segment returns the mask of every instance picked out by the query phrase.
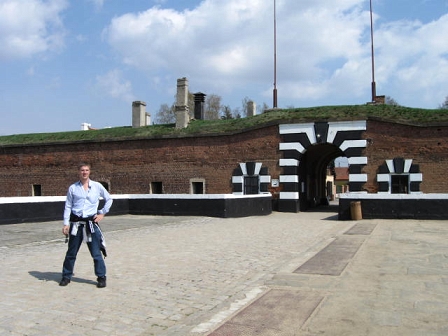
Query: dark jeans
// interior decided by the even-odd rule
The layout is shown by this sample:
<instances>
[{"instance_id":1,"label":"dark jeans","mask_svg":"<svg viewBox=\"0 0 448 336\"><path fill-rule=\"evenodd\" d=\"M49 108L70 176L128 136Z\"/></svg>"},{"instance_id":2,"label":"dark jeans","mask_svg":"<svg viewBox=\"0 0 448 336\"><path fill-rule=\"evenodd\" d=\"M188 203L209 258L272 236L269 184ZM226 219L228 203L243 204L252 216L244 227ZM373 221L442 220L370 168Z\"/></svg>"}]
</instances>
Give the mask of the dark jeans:
<instances>
[{"instance_id":1,"label":"dark jeans","mask_svg":"<svg viewBox=\"0 0 448 336\"><path fill-rule=\"evenodd\" d=\"M78 231L76 236L71 235L71 232L73 224L70 224L70 230L69 237L68 248L63 265L63 269L62 276L64 278L71 279L72 276L77 254L83 241L83 227L79 226ZM90 253L94 261L94 265L95 275L98 277L102 277L106 276L106 268L104 260L100 249L101 245L101 235L98 229L92 234L92 241L87 243Z\"/></svg>"}]
</instances>

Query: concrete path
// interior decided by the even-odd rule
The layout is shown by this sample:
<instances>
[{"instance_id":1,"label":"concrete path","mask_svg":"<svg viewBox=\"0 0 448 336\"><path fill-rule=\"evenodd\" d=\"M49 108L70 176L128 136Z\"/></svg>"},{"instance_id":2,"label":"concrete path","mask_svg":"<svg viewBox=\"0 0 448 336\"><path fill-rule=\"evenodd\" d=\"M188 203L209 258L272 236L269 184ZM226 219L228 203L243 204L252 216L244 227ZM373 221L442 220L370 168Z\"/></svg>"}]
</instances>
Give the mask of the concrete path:
<instances>
[{"instance_id":1,"label":"concrete path","mask_svg":"<svg viewBox=\"0 0 448 336\"><path fill-rule=\"evenodd\" d=\"M6 225L0 226L0 335L186 335L190 336L253 335L448 335L448 226L444 221L382 220L338 221L335 212L296 213L274 213L268 216L231 219L199 217L107 216L102 223L108 246L108 283L105 289L97 289L91 257L86 246L82 246L75 269L75 276L67 287L58 287L66 245L60 232L61 222Z\"/></svg>"}]
</instances>

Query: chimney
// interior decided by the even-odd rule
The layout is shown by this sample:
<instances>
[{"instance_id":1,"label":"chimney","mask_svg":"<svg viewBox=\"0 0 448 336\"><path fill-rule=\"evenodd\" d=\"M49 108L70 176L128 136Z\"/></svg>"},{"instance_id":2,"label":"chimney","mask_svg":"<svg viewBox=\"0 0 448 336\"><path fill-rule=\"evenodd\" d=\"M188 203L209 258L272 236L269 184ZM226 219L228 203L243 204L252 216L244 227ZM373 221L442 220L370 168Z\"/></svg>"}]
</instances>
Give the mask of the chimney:
<instances>
[{"instance_id":1,"label":"chimney","mask_svg":"<svg viewBox=\"0 0 448 336\"><path fill-rule=\"evenodd\" d=\"M247 104L247 117L251 117L255 115L256 115L256 106L255 102L251 101L248 101Z\"/></svg>"},{"instance_id":2,"label":"chimney","mask_svg":"<svg viewBox=\"0 0 448 336\"><path fill-rule=\"evenodd\" d=\"M176 103L175 107L176 123L176 128L186 128L190 120L189 114L188 101L188 81L186 77L184 77L177 80L177 86Z\"/></svg>"},{"instance_id":3,"label":"chimney","mask_svg":"<svg viewBox=\"0 0 448 336\"><path fill-rule=\"evenodd\" d=\"M141 127L143 126L147 126L147 118L146 107L146 103L142 101L134 101L132 104L132 127L135 128Z\"/></svg>"},{"instance_id":4,"label":"chimney","mask_svg":"<svg viewBox=\"0 0 448 336\"><path fill-rule=\"evenodd\" d=\"M204 119L204 104L206 95L203 93L199 92L194 94L194 117L196 120L200 120Z\"/></svg>"}]
</instances>

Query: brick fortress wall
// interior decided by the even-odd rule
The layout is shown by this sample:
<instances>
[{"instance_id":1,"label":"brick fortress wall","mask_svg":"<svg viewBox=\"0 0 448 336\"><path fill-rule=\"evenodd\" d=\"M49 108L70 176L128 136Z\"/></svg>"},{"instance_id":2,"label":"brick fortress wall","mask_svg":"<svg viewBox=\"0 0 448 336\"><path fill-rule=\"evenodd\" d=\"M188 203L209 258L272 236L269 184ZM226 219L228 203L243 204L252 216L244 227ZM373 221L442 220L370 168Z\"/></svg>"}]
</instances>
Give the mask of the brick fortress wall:
<instances>
[{"instance_id":1,"label":"brick fortress wall","mask_svg":"<svg viewBox=\"0 0 448 336\"><path fill-rule=\"evenodd\" d=\"M63 196L70 184L77 180L76 166L80 160L92 163L92 179L108 183L110 192L114 194L132 194L149 193L150 182L162 182L164 194L190 194L190 178L200 178L205 180L205 194L232 193L232 173L239 163L253 161L262 163L268 169L272 179L278 179L282 172L278 162L281 156L279 149L280 138L278 124L233 135L152 139L58 144L54 145L24 146L17 147L7 146L0 147L0 197L31 196L33 184L42 186L42 196ZM418 127L368 119L363 138L369 141L364 155L369 159L363 171L369 178L363 189L375 193L378 189L376 175L380 166L384 164L385 160L397 158L412 159L414 164L418 165L424 177L419 189L425 193L448 193L448 126ZM275 197L279 190L270 188Z\"/></svg>"},{"instance_id":2,"label":"brick fortress wall","mask_svg":"<svg viewBox=\"0 0 448 336\"><path fill-rule=\"evenodd\" d=\"M367 130L364 134L364 139L369 139L367 147L365 151L368 158L368 163L364 168L364 172L368 174L368 181L364 186L368 192L377 192L378 186L376 182L376 176L379 166L384 164L385 160L399 157L405 159L412 159L414 164L418 165L423 176L423 181L420 186L420 190L424 193L448 193L448 126L431 126L427 127L403 125L394 123L371 120L368 120L367 126Z\"/></svg>"},{"instance_id":3,"label":"brick fortress wall","mask_svg":"<svg viewBox=\"0 0 448 336\"><path fill-rule=\"evenodd\" d=\"M269 174L275 178L279 177L278 156L279 138L277 125L233 135L171 138L138 140L72 143L54 145L24 146L17 147L7 146L0 148L0 166L2 173L0 179L0 197L32 196L32 184L42 186L42 196L64 196L70 184L77 180L77 164L81 161L86 161L92 164L91 179L108 183L110 192L114 194L149 194L150 182L162 182L164 194L190 194L190 178L201 178L205 180L205 194L232 193L232 172L240 163L253 161L260 162L269 169Z\"/></svg>"}]
</instances>

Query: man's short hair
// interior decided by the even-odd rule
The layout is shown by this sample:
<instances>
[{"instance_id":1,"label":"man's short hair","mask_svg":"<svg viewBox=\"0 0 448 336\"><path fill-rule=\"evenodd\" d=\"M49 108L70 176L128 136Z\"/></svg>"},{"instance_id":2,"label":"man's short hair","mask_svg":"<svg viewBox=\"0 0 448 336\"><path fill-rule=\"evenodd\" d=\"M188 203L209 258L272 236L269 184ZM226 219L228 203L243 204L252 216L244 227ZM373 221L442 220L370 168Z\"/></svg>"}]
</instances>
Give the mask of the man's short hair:
<instances>
[{"instance_id":1,"label":"man's short hair","mask_svg":"<svg viewBox=\"0 0 448 336\"><path fill-rule=\"evenodd\" d=\"M90 164L89 164L85 162L80 162L78 165L78 169L79 171L82 167L86 166L90 168L89 169L91 168Z\"/></svg>"}]
</instances>

